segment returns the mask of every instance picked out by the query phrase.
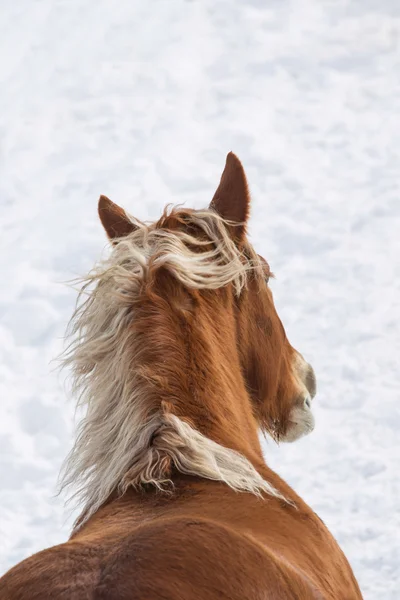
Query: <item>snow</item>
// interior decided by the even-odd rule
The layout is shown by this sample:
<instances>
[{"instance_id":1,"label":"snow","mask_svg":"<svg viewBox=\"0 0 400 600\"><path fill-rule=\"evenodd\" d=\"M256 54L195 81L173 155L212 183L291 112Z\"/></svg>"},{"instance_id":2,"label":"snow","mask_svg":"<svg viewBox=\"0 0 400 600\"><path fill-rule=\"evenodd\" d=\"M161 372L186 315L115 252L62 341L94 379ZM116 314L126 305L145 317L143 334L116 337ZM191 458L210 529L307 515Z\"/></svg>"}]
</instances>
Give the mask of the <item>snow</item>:
<instances>
[{"instance_id":1,"label":"snow","mask_svg":"<svg viewBox=\"0 0 400 600\"><path fill-rule=\"evenodd\" d=\"M272 284L276 303L291 342L314 364L320 388L315 404L317 427L311 436L290 446L265 445L266 460L308 501L338 539L354 569L366 599L400 597L400 536L399 407L400 209L399 190L400 116L400 4L395 0L153 0L149 1L22 0L2 4L0 11L0 246L0 572L32 553L67 538L72 519L55 493L58 469L72 441L74 403L67 401L62 379L51 362L61 349L63 332L74 307L75 291L61 283L87 271L105 247L105 238L97 219L96 201L103 192L140 218L156 218L167 201L201 207L211 199L229 149L238 153L246 168L253 196L252 240L278 277Z\"/></svg>"}]
</instances>

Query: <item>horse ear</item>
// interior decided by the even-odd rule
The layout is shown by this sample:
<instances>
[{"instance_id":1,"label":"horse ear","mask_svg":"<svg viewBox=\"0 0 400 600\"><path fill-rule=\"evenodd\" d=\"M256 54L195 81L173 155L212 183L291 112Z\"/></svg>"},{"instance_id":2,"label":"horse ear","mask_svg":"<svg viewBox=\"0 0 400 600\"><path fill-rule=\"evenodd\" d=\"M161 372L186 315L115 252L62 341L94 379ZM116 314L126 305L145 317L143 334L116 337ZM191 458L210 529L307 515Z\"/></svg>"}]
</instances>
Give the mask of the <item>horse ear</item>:
<instances>
[{"instance_id":1,"label":"horse ear","mask_svg":"<svg viewBox=\"0 0 400 600\"><path fill-rule=\"evenodd\" d=\"M249 217L250 207L250 197L245 173L242 164L238 158L234 153L230 152L227 156L226 160L226 164L218 187L211 202L210 207L220 214L226 220L238 224L231 228L233 237L237 241L241 241L245 235L246 229L246 224Z\"/></svg>"},{"instance_id":2,"label":"horse ear","mask_svg":"<svg viewBox=\"0 0 400 600\"><path fill-rule=\"evenodd\" d=\"M109 239L120 238L124 237L136 230L136 226L130 221L125 212L125 211L105 196L101 195L99 199L98 208L98 212L100 219Z\"/></svg>"}]
</instances>

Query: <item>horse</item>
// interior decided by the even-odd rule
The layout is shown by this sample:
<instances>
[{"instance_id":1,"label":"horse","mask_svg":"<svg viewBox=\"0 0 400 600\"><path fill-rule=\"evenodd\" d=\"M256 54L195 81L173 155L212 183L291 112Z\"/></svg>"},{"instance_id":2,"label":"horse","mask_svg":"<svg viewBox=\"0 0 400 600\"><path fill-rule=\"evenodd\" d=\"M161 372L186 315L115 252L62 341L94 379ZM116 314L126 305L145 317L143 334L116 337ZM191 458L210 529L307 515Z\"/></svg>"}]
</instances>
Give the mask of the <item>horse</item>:
<instances>
[{"instance_id":1,"label":"horse","mask_svg":"<svg viewBox=\"0 0 400 600\"><path fill-rule=\"evenodd\" d=\"M250 196L243 166L233 152L228 154L221 180L208 209L166 208L157 223L142 223L104 196L99 197L98 214L111 244L111 252L85 277L69 330L71 338L62 361L71 369L78 405L86 410L62 473L62 488L73 487L80 512L69 541L32 555L7 572L0 581L1 600L75 599L118 600L261 600L362 599L350 565L327 527L303 500L264 461L259 432L269 433L275 440L292 442L313 430L312 402L317 389L313 368L289 342L274 304L268 281L272 274L268 262L256 253L247 236Z\"/></svg>"}]
</instances>

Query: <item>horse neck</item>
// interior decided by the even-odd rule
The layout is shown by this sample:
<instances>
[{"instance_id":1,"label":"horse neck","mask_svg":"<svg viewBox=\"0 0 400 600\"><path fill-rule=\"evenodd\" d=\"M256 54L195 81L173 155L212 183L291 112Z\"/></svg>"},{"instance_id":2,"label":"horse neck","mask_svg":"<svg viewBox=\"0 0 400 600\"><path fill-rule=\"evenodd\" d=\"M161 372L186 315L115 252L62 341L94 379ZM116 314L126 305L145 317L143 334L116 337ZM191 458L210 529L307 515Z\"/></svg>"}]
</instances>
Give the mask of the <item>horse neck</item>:
<instances>
[{"instance_id":1,"label":"horse neck","mask_svg":"<svg viewBox=\"0 0 400 600\"><path fill-rule=\"evenodd\" d=\"M165 406L169 406L173 414L187 421L203 435L224 446L239 451L254 464L263 459L258 434L258 427L252 411L251 402L242 373L236 339L236 325L233 306L234 300L232 291L224 289L200 294L193 300L166 301L163 293L150 297L142 306L138 322L136 326L145 343L141 368L153 388L152 396Z\"/></svg>"}]
</instances>

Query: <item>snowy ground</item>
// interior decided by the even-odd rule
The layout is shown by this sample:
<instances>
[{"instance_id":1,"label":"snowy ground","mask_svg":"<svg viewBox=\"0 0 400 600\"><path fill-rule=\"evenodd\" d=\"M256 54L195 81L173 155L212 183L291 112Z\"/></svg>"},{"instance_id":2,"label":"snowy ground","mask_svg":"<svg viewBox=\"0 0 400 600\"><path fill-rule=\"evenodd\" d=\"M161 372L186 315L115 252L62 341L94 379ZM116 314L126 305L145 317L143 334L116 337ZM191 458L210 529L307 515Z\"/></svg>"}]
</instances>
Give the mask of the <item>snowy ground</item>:
<instances>
[{"instance_id":1,"label":"snowy ground","mask_svg":"<svg viewBox=\"0 0 400 600\"><path fill-rule=\"evenodd\" d=\"M67 539L71 520L54 494L58 468L71 443L73 406L67 402L61 379L48 363L61 350L61 340L76 294L60 283L86 271L104 248L105 239L96 217L96 200L103 192L141 218L155 218L167 201L203 207L213 195L228 150L234 150L244 162L253 194L252 241L268 259L278 277L273 284L277 305L292 343L313 363L320 382L316 406L317 427L312 436L292 446L265 445L266 458L316 510L340 542L357 575L366 599L394 600L400 598L399 474L399 411L400 205L399 190L400 118L400 3L396 0L125 0L113 3L105 0L23 0L2 3L0 10L0 294L0 573L34 551Z\"/></svg>"}]
</instances>

